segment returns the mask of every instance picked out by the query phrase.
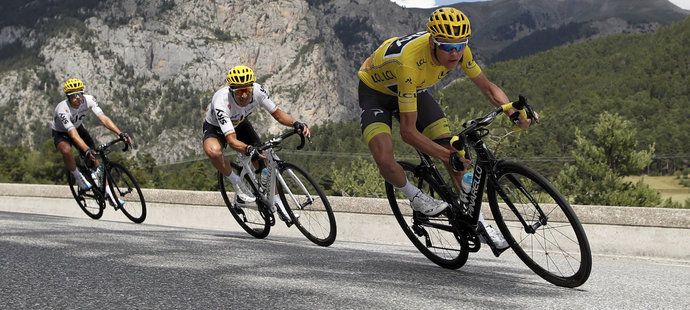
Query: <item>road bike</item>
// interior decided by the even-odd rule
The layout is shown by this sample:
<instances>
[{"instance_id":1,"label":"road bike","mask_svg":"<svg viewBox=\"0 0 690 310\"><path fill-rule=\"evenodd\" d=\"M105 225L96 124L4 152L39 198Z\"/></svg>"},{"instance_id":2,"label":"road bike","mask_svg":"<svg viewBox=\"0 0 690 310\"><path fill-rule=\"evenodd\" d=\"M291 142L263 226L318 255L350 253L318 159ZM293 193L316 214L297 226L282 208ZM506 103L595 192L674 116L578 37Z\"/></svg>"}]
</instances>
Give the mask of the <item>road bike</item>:
<instances>
[{"instance_id":1,"label":"road bike","mask_svg":"<svg viewBox=\"0 0 690 310\"><path fill-rule=\"evenodd\" d=\"M109 159L108 154L113 151L111 147L119 142L125 142L121 137L96 148L96 155L101 159L101 168L90 169L82 157L77 167L82 174L92 185L92 189L84 190L79 188L73 175L67 172L70 189L80 208L90 217L94 219L101 218L107 203L115 209L123 212L128 219L135 223L142 223L146 217L146 203L139 185L135 177L123 166ZM126 142L122 151L128 151L129 146Z\"/></svg>"},{"instance_id":2,"label":"road bike","mask_svg":"<svg viewBox=\"0 0 690 310\"><path fill-rule=\"evenodd\" d=\"M469 193L465 196L468 203L464 203L452 184L445 181L428 155L417 151L420 159L420 164L399 161L409 180L413 180L420 189L432 197L446 201L450 206L438 216L428 217L414 210L410 216L409 201L396 199L402 196L394 186L386 182L387 198L398 223L417 249L433 262L444 268L455 269L462 267L467 261L469 252L477 252L481 246L479 237L481 233L478 223L484 190L495 221L510 247L529 268L544 279L558 286L577 287L585 283L591 272L592 258L588 239L580 221L564 196L542 175L521 163L498 159L482 140L490 132L486 127L500 114L513 108L519 110L522 117L534 118L534 113L524 97L520 96L518 101L506 104L486 115L469 121L463 124L464 129L449 142L461 153L476 154L473 177ZM503 252L495 248L489 239L487 243L497 257Z\"/></svg>"},{"instance_id":3,"label":"road bike","mask_svg":"<svg viewBox=\"0 0 690 310\"><path fill-rule=\"evenodd\" d=\"M303 169L298 166L282 160L278 156L277 152L281 149L280 145L283 140L298 133L294 130L273 138L255 148L266 156L265 165L269 172L267 186L262 186L258 180L263 167L255 168L250 156L239 155L239 163L230 163L247 187L256 198L256 202L239 204L231 201L227 192L233 188L219 172L218 179L219 189L226 205L235 219L246 232L257 238L265 238L276 221L275 213L289 227L294 224L301 232L305 236L314 243L321 246L330 246L335 240L337 231L335 217L330 204L324 192L315 180ZM304 135L300 135L301 142L297 149L303 149L305 142Z\"/></svg>"}]
</instances>

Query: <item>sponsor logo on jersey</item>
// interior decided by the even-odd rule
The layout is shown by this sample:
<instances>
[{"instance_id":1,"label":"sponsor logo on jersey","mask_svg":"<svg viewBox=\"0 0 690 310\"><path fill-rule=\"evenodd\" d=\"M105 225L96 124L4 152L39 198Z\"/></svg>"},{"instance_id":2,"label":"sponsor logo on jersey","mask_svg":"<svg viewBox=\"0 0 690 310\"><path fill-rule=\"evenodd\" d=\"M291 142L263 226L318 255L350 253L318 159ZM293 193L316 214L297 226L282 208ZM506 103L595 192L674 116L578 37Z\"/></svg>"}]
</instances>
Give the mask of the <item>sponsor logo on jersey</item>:
<instances>
[{"instance_id":1,"label":"sponsor logo on jersey","mask_svg":"<svg viewBox=\"0 0 690 310\"><path fill-rule=\"evenodd\" d=\"M266 91L264 87L263 88L263 84L260 88L260 91L266 94L266 98L269 98L270 95L268 91Z\"/></svg>"},{"instance_id":2,"label":"sponsor logo on jersey","mask_svg":"<svg viewBox=\"0 0 690 310\"><path fill-rule=\"evenodd\" d=\"M223 125L227 123L226 115L224 111L220 109L215 109L216 113L216 116L219 122L219 124Z\"/></svg>"},{"instance_id":3,"label":"sponsor logo on jersey","mask_svg":"<svg viewBox=\"0 0 690 310\"><path fill-rule=\"evenodd\" d=\"M418 67L420 67L428 62L427 61L425 58L423 58L419 60L418 59L417 63L416 63Z\"/></svg>"},{"instance_id":4,"label":"sponsor logo on jersey","mask_svg":"<svg viewBox=\"0 0 690 310\"><path fill-rule=\"evenodd\" d=\"M413 84L412 78L410 78L408 77L405 82L406 83L411 85L412 84Z\"/></svg>"},{"instance_id":5,"label":"sponsor logo on jersey","mask_svg":"<svg viewBox=\"0 0 690 310\"><path fill-rule=\"evenodd\" d=\"M395 79L396 78L394 74L389 70L386 71L382 73L375 73L371 75L373 81L378 83L379 82L383 82L389 80Z\"/></svg>"},{"instance_id":6,"label":"sponsor logo on jersey","mask_svg":"<svg viewBox=\"0 0 690 310\"><path fill-rule=\"evenodd\" d=\"M476 66L476 62L473 60L472 60L469 62L468 63L466 67L469 69L470 69Z\"/></svg>"},{"instance_id":7,"label":"sponsor logo on jersey","mask_svg":"<svg viewBox=\"0 0 690 310\"><path fill-rule=\"evenodd\" d=\"M379 109L374 109L372 110L375 118L378 114L382 114L383 112L383 110Z\"/></svg>"},{"instance_id":8,"label":"sponsor logo on jersey","mask_svg":"<svg viewBox=\"0 0 690 310\"><path fill-rule=\"evenodd\" d=\"M69 120L65 114L59 114L59 119L62 123L63 125L67 125L69 122Z\"/></svg>"}]
</instances>

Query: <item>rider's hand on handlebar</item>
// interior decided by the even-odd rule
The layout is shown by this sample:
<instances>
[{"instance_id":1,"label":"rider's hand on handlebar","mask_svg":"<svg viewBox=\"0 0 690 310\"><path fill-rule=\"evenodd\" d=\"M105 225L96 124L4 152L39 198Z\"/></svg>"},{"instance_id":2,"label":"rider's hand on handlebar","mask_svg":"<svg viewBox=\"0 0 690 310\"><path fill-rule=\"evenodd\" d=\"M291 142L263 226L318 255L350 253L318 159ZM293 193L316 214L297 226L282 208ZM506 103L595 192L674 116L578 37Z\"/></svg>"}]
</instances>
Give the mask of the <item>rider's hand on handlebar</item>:
<instances>
[{"instance_id":1,"label":"rider's hand on handlebar","mask_svg":"<svg viewBox=\"0 0 690 310\"><path fill-rule=\"evenodd\" d=\"M252 158L256 157L260 159L265 159L265 157L258 149L251 145L247 145L245 150L244 155Z\"/></svg>"},{"instance_id":2,"label":"rider's hand on handlebar","mask_svg":"<svg viewBox=\"0 0 690 310\"><path fill-rule=\"evenodd\" d=\"M306 123L298 121L297 121L293 123L293 127L299 134L303 135L308 138L310 137L310 131L308 126Z\"/></svg>"},{"instance_id":3,"label":"rider's hand on handlebar","mask_svg":"<svg viewBox=\"0 0 690 310\"><path fill-rule=\"evenodd\" d=\"M129 134L125 132L121 132L118 136L123 139L123 141L127 144L131 146L134 142L130 135Z\"/></svg>"},{"instance_id":4,"label":"rider's hand on handlebar","mask_svg":"<svg viewBox=\"0 0 690 310\"><path fill-rule=\"evenodd\" d=\"M522 129L526 129L529 128L533 121L538 123L539 119L539 114L536 112L534 112L534 119L524 118L519 117L520 113L516 110L514 113L510 115L510 119L519 127Z\"/></svg>"},{"instance_id":5,"label":"rider's hand on handlebar","mask_svg":"<svg viewBox=\"0 0 690 310\"><path fill-rule=\"evenodd\" d=\"M470 160L460 156L457 152L452 152L449 158L449 164L454 171L457 172L461 172L466 170L472 162Z\"/></svg>"},{"instance_id":6,"label":"rider's hand on handlebar","mask_svg":"<svg viewBox=\"0 0 690 310\"><path fill-rule=\"evenodd\" d=\"M85 152L84 158L88 161L86 162L95 162L96 160L96 155L99 153L91 148L88 148Z\"/></svg>"}]
</instances>

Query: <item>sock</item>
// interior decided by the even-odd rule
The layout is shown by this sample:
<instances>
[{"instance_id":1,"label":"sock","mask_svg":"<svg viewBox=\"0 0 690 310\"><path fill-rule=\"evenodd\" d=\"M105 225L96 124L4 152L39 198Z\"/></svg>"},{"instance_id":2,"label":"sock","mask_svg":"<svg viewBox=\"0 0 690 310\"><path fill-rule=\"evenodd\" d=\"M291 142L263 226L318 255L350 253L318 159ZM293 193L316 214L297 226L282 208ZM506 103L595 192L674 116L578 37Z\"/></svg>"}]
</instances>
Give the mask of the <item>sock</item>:
<instances>
[{"instance_id":1,"label":"sock","mask_svg":"<svg viewBox=\"0 0 690 310\"><path fill-rule=\"evenodd\" d=\"M480 211L479 216L479 222L485 227L489 226L488 225L485 220L484 215L483 217L483 212Z\"/></svg>"},{"instance_id":2,"label":"sock","mask_svg":"<svg viewBox=\"0 0 690 310\"><path fill-rule=\"evenodd\" d=\"M79 178L81 175L81 174L78 169L75 168L73 171L70 171L75 178Z\"/></svg>"},{"instance_id":3,"label":"sock","mask_svg":"<svg viewBox=\"0 0 690 310\"><path fill-rule=\"evenodd\" d=\"M229 176L225 176L230 182L234 184L238 184L240 181L240 177L236 174L234 170L233 170Z\"/></svg>"},{"instance_id":4,"label":"sock","mask_svg":"<svg viewBox=\"0 0 690 310\"><path fill-rule=\"evenodd\" d=\"M410 200L416 195L420 192L420 190L406 179L406 182L404 186L397 189L399 190Z\"/></svg>"}]
</instances>

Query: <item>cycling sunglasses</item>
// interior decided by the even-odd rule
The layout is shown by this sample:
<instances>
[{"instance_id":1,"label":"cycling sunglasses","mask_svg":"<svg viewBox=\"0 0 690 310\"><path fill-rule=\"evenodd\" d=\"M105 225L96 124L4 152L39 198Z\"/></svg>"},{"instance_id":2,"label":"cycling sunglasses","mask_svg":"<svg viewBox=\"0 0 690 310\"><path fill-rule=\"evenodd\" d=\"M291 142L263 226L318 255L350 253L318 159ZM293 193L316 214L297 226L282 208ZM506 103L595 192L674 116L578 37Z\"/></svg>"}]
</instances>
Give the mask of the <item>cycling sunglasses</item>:
<instances>
[{"instance_id":1,"label":"cycling sunglasses","mask_svg":"<svg viewBox=\"0 0 690 310\"><path fill-rule=\"evenodd\" d=\"M67 95L68 100L71 100L76 97L82 97L84 93L82 92L77 92L68 94Z\"/></svg>"},{"instance_id":2,"label":"cycling sunglasses","mask_svg":"<svg viewBox=\"0 0 690 310\"><path fill-rule=\"evenodd\" d=\"M455 50L458 52L462 52L467 45L468 44L468 40L466 40L462 42L456 43L452 43L440 42L438 41L434 38L432 38L433 42L442 50L446 52L453 52L451 51Z\"/></svg>"},{"instance_id":3,"label":"cycling sunglasses","mask_svg":"<svg viewBox=\"0 0 690 310\"><path fill-rule=\"evenodd\" d=\"M245 94L250 94L253 90L253 86L246 86L248 87L236 88L230 88L230 89L233 93L235 95L241 96Z\"/></svg>"}]
</instances>

